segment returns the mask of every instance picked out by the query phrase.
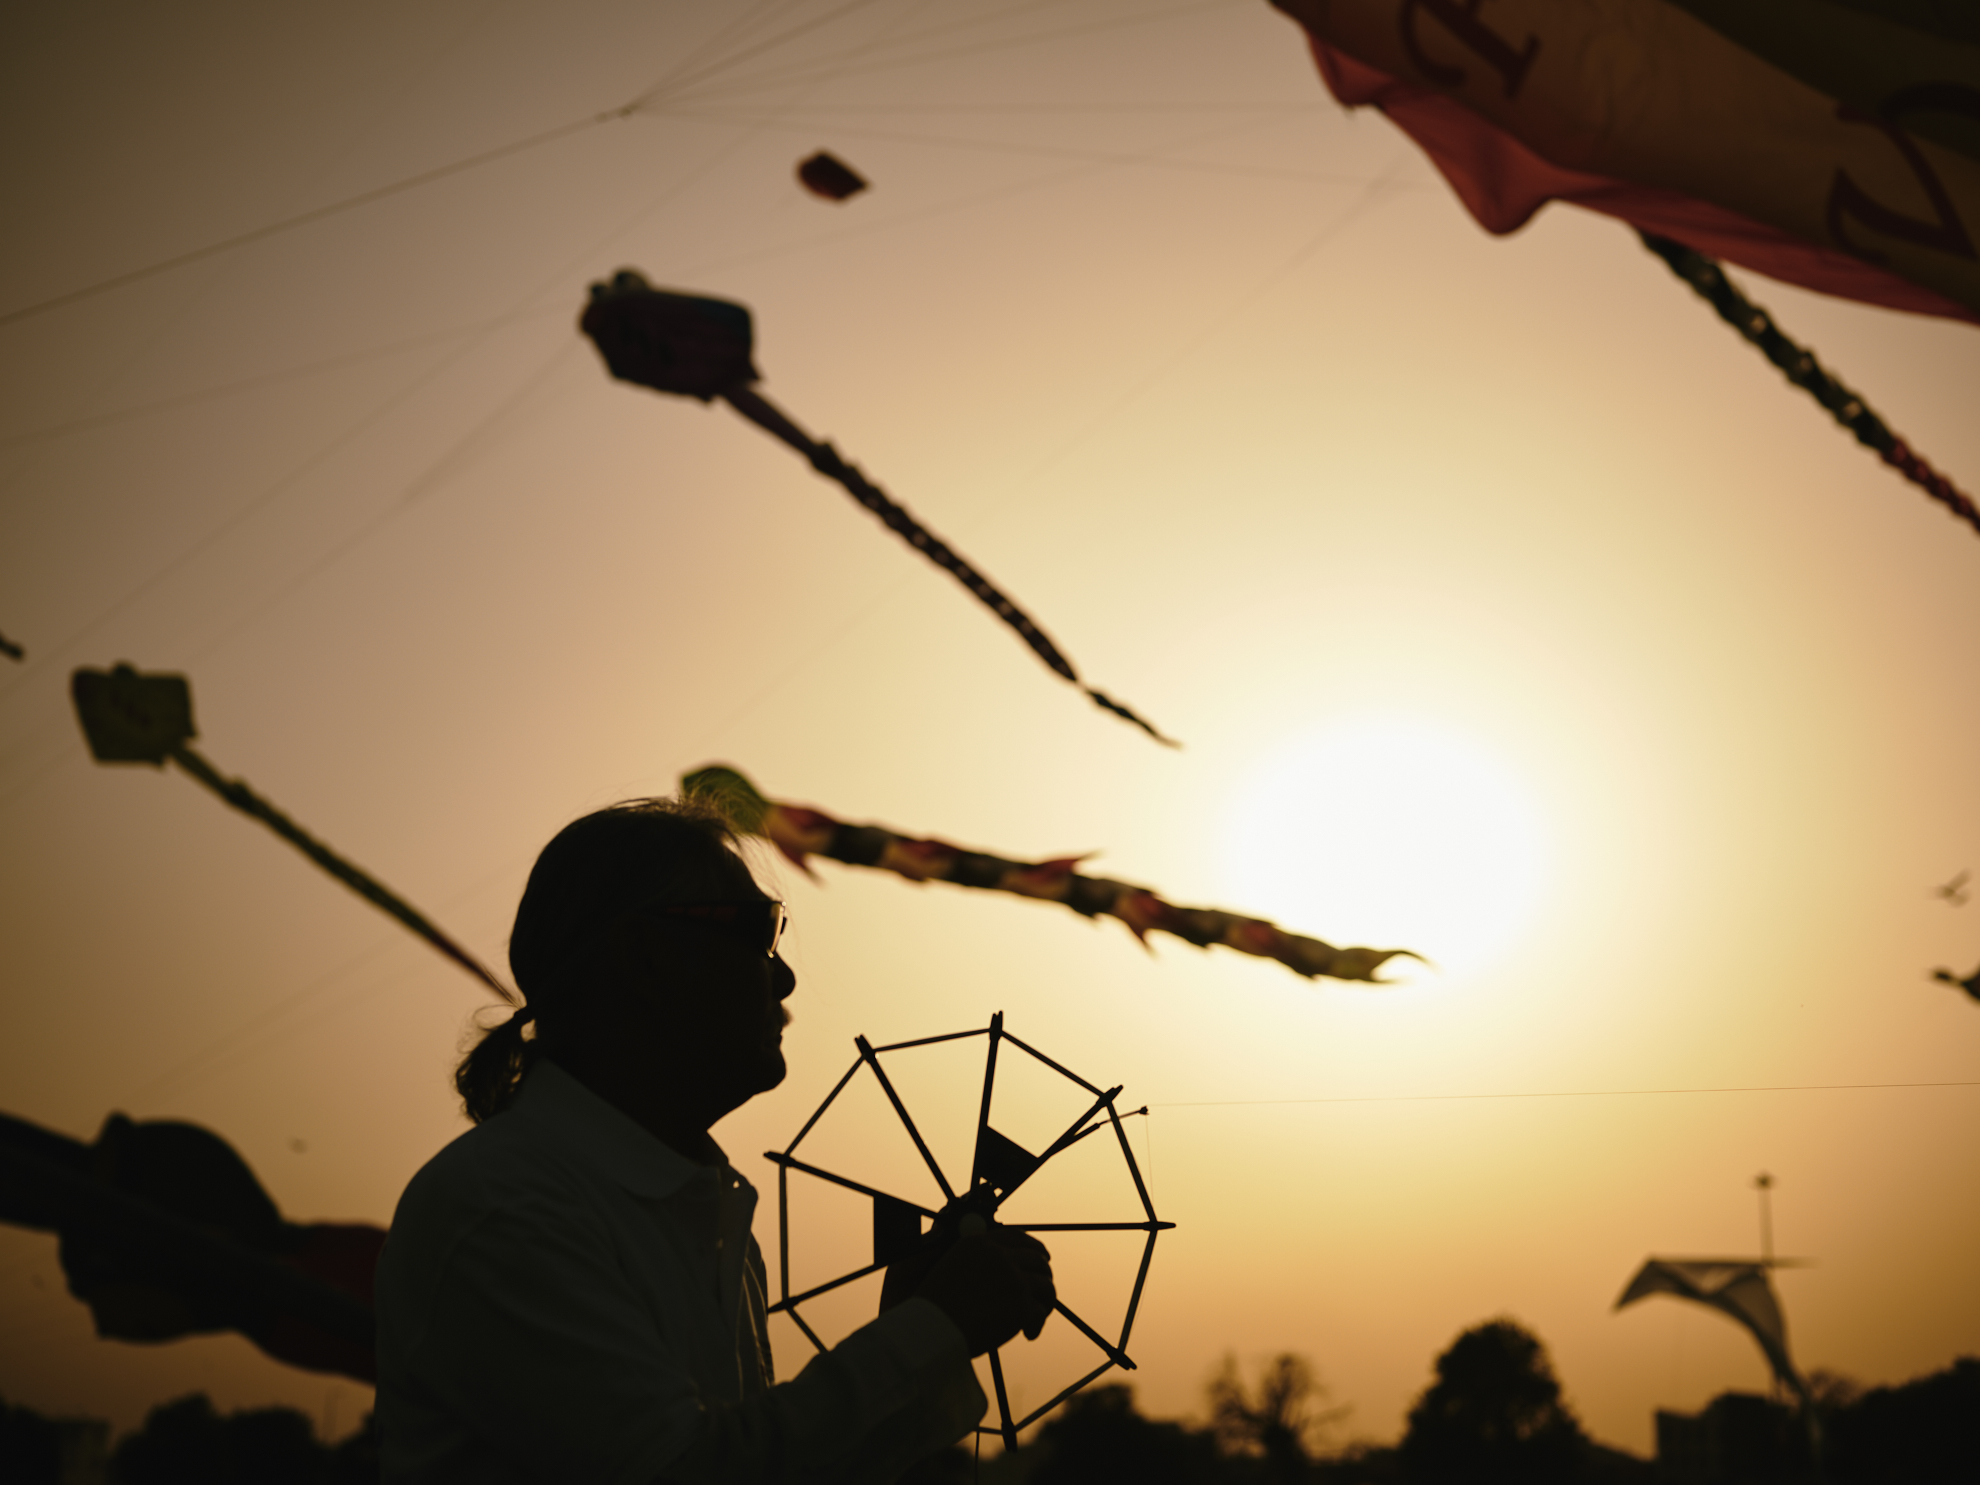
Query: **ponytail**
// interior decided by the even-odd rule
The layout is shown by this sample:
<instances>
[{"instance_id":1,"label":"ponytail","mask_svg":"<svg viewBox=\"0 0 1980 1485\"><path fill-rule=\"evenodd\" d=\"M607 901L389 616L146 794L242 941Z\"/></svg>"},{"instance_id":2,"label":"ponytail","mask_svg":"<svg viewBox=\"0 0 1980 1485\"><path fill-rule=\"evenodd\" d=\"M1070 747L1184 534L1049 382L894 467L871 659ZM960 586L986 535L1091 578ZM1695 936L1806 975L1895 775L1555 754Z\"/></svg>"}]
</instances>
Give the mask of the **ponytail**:
<instances>
[{"instance_id":1,"label":"ponytail","mask_svg":"<svg viewBox=\"0 0 1980 1485\"><path fill-rule=\"evenodd\" d=\"M475 1045L466 1053L456 1071L454 1081L470 1121L479 1124L505 1110L514 1099L522 1083L543 1053L538 1037L524 1038L524 1027L535 1018L534 1008L525 1005L504 1021L484 1031Z\"/></svg>"}]
</instances>

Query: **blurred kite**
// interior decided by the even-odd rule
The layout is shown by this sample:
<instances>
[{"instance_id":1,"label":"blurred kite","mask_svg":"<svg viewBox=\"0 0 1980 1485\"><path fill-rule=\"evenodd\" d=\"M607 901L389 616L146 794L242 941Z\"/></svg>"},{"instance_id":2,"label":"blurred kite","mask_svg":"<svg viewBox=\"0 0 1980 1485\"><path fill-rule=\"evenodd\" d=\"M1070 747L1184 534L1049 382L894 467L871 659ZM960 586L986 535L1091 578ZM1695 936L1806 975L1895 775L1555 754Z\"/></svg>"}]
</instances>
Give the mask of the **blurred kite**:
<instances>
[{"instance_id":1,"label":"blurred kite","mask_svg":"<svg viewBox=\"0 0 1980 1485\"><path fill-rule=\"evenodd\" d=\"M1980 508L1892 432L1859 396L1833 378L1811 354L1779 332L1769 315L1737 290L1715 262L1675 241L1645 233L1640 238L1728 322L1787 376L1788 381L1806 390L1854 437L1973 528L1980 531Z\"/></svg>"},{"instance_id":2,"label":"blurred kite","mask_svg":"<svg viewBox=\"0 0 1980 1485\"><path fill-rule=\"evenodd\" d=\"M1820 1457L1819 1420L1811 1389L1789 1357L1784 1316L1769 1276L1772 1267L1797 1266L1793 1260L1713 1259L1650 1259L1646 1261L1613 1307L1618 1310L1654 1294L1670 1294L1718 1310L1743 1327L1759 1345L1776 1379L1799 1399L1801 1416L1813 1457Z\"/></svg>"},{"instance_id":3,"label":"blurred kite","mask_svg":"<svg viewBox=\"0 0 1980 1485\"><path fill-rule=\"evenodd\" d=\"M1496 0L1488 15L1472 0L1272 0L1305 30L1326 86L1344 106L1374 105L1423 148L1479 224L1496 235L1514 232L1553 199L1624 219L1723 315L1893 466L1977 527L1973 507L1748 304L1732 302L1714 257L1814 291L1915 313L1980 322L1980 22L1947 6L1876 6L1861 0L1612 0L1598 7L1561 0Z\"/></svg>"},{"instance_id":4,"label":"blurred kite","mask_svg":"<svg viewBox=\"0 0 1980 1485\"><path fill-rule=\"evenodd\" d=\"M1969 900L1966 884L1970 877L1970 871L1963 869L1949 881L1933 889L1934 895L1956 907L1966 905Z\"/></svg>"},{"instance_id":5,"label":"blurred kite","mask_svg":"<svg viewBox=\"0 0 1980 1485\"><path fill-rule=\"evenodd\" d=\"M1976 969L1972 975L1963 979L1941 966L1932 972L1932 979L1959 988L1976 1001L1980 1001L1980 969Z\"/></svg>"},{"instance_id":6,"label":"blurred kite","mask_svg":"<svg viewBox=\"0 0 1980 1485\"><path fill-rule=\"evenodd\" d=\"M22 646L8 639L4 635L0 635L0 651L16 661L25 660L25 652Z\"/></svg>"},{"instance_id":7,"label":"blurred kite","mask_svg":"<svg viewBox=\"0 0 1980 1485\"><path fill-rule=\"evenodd\" d=\"M1149 931L1163 931L1202 948L1219 945L1278 962L1302 976L1382 984L1375 972L1394 957L1423 958L1411 951L1343 948L1287 932L1266 921L1212 909L1176 907L1143 887L1076 873L1079 856L1024 863L931 840L910 838L878 825L846 825L818 810L769 800L741 773L724 765L710 765L682 776L682 792L713 797L741 832L766 838L795 865L811 874L808 857L815 854L850 865L889 871L917 884L933 880L1060 903L1085 917L1111 916L1123 922L1144 946Z\"/></svg>"},{"instance_id":8,"label":"blurred kite","mask_svg":"<svg viewBox=\"0 0 1980 1485\"><path fill-rule=\"evenodd\" d=\"M845 461L829 442L814 441L779 409L752 389L760 377L752 361L753 331L749 310L736 303L654 289L639 273L627 268L608 282L594 283L579 328L592 339L613 377L664 393L689 396L705 402L717 397L804 456L818 473L838 483L881 522L958 581L1013 629L1045 664L1104 709L1132 723L1159 742L1176 746L1126 705L1082 682L1071 664L1030 617L981 574Z\"/></svg>"},{"instance_id":9,"label":"blurred kite","mask_svg":"<svg viewBox=\"0 0 1980 1485\"><path fill-rule=\"evenodd\" d=\"M868 188L868 182L836 157L821 150L801 162L797 168L797 178L812 193L828 201L841 202Z\"/></svg>"},{"instance_id":10,"label":"blurred kite","mask_svg":"<svg viewBox=\"0 0 1980 1485\"><path fill-rule=\"evenodd\" d=\"M262 822L341 882L395 918L495 991L507 1004L515 1004L515 996L476 959L394 893L314 839L240 781L224 779L209 762L187 745L197 734L192 719L189 684L181 675L142 675L126 664L107 672L78 669L72 677L72 697L92 755L99 763L146 763L162 768L168 758L235 808Z\"/></svg>"},{"instance_id":11,"label":"blurred kite","mask_svg":"<svg viewBox=\"0 0 1980 1485\"><path fill-rule=\"evenodd\" d=\"M222 1138L194 1125L110 1116L92 1145L0 1113L0 1222L59 1235L59 1260L71 1293L90 1308L99 1337L149 1343L235 1329L273 1358L295 1366L375 1383L372 1305L373 1274L386 1232L368 1224L298 1224L286 1221L244 1160Z\"/></svg>"}]
</instances>

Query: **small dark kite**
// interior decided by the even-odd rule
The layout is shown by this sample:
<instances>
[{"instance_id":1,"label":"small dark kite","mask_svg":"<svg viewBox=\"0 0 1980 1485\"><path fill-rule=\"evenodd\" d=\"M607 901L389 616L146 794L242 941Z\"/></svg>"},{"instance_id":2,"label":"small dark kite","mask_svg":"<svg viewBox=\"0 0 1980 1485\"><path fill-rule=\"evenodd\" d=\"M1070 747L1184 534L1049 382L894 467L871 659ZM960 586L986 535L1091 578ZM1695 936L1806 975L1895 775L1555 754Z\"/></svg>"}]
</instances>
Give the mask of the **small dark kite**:
<instances>
[{"instance_id":1,"label":"small dark kite","mask_svg":"<svg viewBox=\"0 0 1980 1485\"><path fill-rule=\"evenodd\" d=\"M841 202L868 188L868 182L836 157L825 151L819 151L800 163L796 173L800 182L815 195L834 202Z\"/></svg>"}]
</instances>

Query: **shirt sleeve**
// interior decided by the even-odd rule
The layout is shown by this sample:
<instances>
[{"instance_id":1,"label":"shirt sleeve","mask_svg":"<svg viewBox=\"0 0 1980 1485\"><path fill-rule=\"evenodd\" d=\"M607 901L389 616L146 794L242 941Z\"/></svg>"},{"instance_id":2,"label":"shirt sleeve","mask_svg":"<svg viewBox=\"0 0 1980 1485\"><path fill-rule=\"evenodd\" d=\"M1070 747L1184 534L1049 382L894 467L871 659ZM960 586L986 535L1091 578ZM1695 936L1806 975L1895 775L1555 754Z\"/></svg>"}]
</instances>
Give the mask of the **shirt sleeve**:
<instances>
[{"instance_id":1,"label":"shirt sleeve","mask_svg":"<svg viewBox=\"0 0 1980 1485\"><path fill-rule=\"evenodd\" d=\"M957 1327L931 1301L908 1299L814 1358L791 1380L740 1406L705 1410L690 1445L657 1476L664 1485L726 1485L730 1482L890 1482L912 1464L958 1441L982 1418L987 1406Z\"/></svg>"},{"instance_id":2,"label":"shirt sleeve","mask_svg":"<svg viewBox=\"0 0 1980 1485\"><path fill-rule=\"evenodd\" d=\"M882 1482L966 1434L986 1408L959 1329L932 1303L916 1299L898 1306L813 1359L798 1376L741 1403L709 1405L646 1298L635 1290L615 1260L611 1233L573 1210L528 1204L489 1213L458 1238L420 1303L424 1322L411 1340L407 1381L432 1405L462 1423L521 1477L612 1485L714 1485L718 1482Z\"/></svg>"}]
</instances>

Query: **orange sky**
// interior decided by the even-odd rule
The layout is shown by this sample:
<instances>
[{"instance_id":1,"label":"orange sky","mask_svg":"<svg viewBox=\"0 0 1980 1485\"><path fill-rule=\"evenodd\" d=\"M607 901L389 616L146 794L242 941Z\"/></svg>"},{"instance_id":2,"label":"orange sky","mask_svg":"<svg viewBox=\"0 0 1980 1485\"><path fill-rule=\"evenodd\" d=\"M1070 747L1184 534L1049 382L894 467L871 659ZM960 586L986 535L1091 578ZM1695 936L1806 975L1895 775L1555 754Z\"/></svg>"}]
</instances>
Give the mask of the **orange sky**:
<instances>
[{"instance_id":1,"label":"orange sky","mask_svg":"<svg viewBox=\"0 0 1980 1485\"><path fill-rule=\"evenodd\" d=\"M1831 425L1613 222L1555 209L1510 241L1485 237L1391 125L1330 104L1292 27L1261 4L536 6L47 7L16 21L0 62L3 313L647 96L639 112L358 210L0 328L0 630L30 653L0 666L0 1108L85 1138L111 1110L200 1121L236 1143L292 1218L385 1221L407 1176L463 1125L446 1081L476 984L184 777L89 763L65 696L70 669L122 661L191 676L204 750L496 962L533 852L573 815L722 759L778 796L1020 857L1101 849L1097 870L1334 940L1418 946L1442 965L1390 990L1301 981L1271 963L1131 938L1053 908L823 868L780 876L795 913L792 1078L717 1131L753 1180L851 1060L853 1047L1008 1019L1020 1036L1153 1112L1133 1130L1167 1220L1133 1345L1145 1407L1186 1414L1219 1356L1305 1352L1354 1412L1345 1433L1393 1439L1436 1354L1463 1327L1506 1313L1534 1327L1596 1436L1647 1453L1653 1411L1766 1384L1760 1355L1727 1321L1665 1301L1608 1310L1643 1256L1752 1251L1755 1171L1775 1173L1778 1248L1818 1262L1780 1277L1797 1359L1879 1384L1943 1367L1974 1342L1979 1008L1925 974L1980 959L1980 923L1929 890L1976 860L1980 542ZM793 455L728 413L611 384L572 327L587 281L625 265L753 308L765 391L1008 588L1083 670L1188 744L1172 754L1095 710ZM43 1236L0 1230L0 1397L134 1424L148 1405L202 1387L227 1406L289 1401L347 1429L368 1403L356 1386L281 1368L233 1337L149 1349L94 1341ZM1976 333L1745 281L1756 298L1956 482L1980 484ZM874 183L838 208L801 192L792 165L826 146ZM1013 1366L1034 1401L1075 1358L1061 1337ZM1068 1247L1064 1264L1105 1308L1120 1265ZM885 1127L852 1109L845 1158L881 1158ZM821 1207L815 1253L856 1241ZM1625 1090L1908 1086L1652 1096Z\"/></svg>"}]
</instances>

